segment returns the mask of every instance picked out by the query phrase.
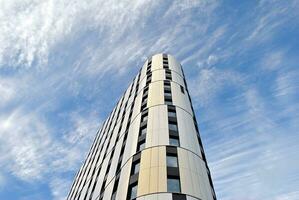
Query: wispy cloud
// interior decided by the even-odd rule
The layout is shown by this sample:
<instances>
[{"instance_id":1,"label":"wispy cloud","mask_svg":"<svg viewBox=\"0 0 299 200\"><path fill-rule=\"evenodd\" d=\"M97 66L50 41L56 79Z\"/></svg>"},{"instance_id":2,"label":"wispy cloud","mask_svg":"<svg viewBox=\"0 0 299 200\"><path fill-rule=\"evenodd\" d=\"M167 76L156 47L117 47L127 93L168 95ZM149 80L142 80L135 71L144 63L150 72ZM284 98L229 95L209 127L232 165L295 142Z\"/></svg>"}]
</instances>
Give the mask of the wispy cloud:
<instances>
[{"instance_id":1,"label":"wispy cloud","mask_svg":"<svg viewBox=\"0 0 299 200\"><path fill-rule=\"evenodd\" d=\"M0 139L1 164L0 185L6 185L6 174L33 184L36 180L48 185L55 199L61 199L66 194L67 186L71 181L64 173L74 173L82 162L101 120L111 109L113 105L146 57L158 52L166 52L175 55L183 64L200 124L218 195L222 199L297 199L298 174L295 168L290 167L286 169L285 163L290 163L294 166L298 166L296 159L298 148L294 142L297 138L295 134L298 129L298 80L297 59L294 55L290 60L290 53L294 48L294 43L286 44L280 41L290 41L294 36L285 37L285 30L296 32L299 5L297 1L287 1L265 0L258 3L244 2L237 5L225 4L218 0L182 1L100 1L96 0L72 2L58 1L37 1L33 0L19 1L10 0L1 3L0 20ZM108 88L110 93L102 95Z\"/></svg>"}]
</instances>

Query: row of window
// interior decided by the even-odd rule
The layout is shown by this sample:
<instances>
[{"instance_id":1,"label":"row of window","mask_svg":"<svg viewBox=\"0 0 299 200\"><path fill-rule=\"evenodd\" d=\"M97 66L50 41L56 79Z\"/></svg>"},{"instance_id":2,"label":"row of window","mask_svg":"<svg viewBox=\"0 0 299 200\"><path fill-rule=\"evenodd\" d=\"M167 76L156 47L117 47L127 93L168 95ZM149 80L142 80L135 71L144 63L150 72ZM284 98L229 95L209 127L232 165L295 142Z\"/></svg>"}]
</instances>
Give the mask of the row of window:
<instances>
[{"instance_id":1,"label":"row of window","mask_svg":"<svg viewBox=\"0 0 299 200\"><path fill-rule=\"evenodd\" d=\"M166 147L167 179L167 192L174 193L180 193L181 191L178 160L177 152L177 148L175 147L168 146ZM131 174L129 183L129 187L127 196L127 200L134 200L137 198L138 180L139 173L140 167L140 162L141 152L138 152L137 154L133 156L131 171L130 175ZM184 196L186 195L177 195L175 199L185 199Z\"/></svg>"},{"instance_id":2,"label":"row of window","mask_svg":"<svg viewBox=\"0 0 299 200\"><path fill-rule=\"evenodd\" d=\"M108 147L110 143L111 137L118 120L123 102L124 100L124 96L123 96L118 104L117 108L113 110L108 119L102 128L104 127L105 138L106 139L102 140L104 135L100 135L102 136L100 140L100 141L104 141L101 146L101 147L100 151L99 150L99 144L97 144L97 149L92 148L90 152L93 152L93 154L97 153L102 152L104 144L107 140L108 133L110 132L110 136L108 140L108 144L106 147L105 152L103 158L104 159L107 153ZM89 165L88 170L87 176L83 176L86 174L86 170L80 170L85 172L84 173L83 175L77 179L77 183L80 180L79 186L82 185L81 189L77 189L75 197L77 196L78 191L82 190L82 188L86 183L89 172L90 174L91 166L94 161L94 156L96 155L92 155L92 163L88 165L85 164L85 168ZM121 122L122 123L124 119L125 112L127 105L127 100L123 110L123 112ZM114 122L114 126L112 130L113 131L109 131L111 130L110 128L112 124L112 120ZM133 84L130 89L130 91L129 98L130 98L133 88ZM137 93L139 80L136 83L136 89L137 87L136 93ZM95 168L93 168L92 176L90 177L94 177ZM92 196L95 187L96 183L95 183L92 191L91 194ZM101 155L98 155L96 163L98 163L100 156ZM114 117L117 109L117 116L115 121ZM120 128L116 140L118 140L121 127ZM83 184L81 184L83 178L81 177L85 177L85 180ZM88 185L89 190L90 186L92 179L90 179L90 181ZM112 149L111 156L112 157L114 153ZM73 194L68 195L72 198ZM79 196L78 198L82 195L79 192ZM140 80L140 75L139 73L138 80L139 78ZM96 176L96 182L98 177L99 176ZM128 122L127 127L129 127L129 123ZM99 174L100 169L99 167L98 172ZM137 94L135 94L135 99L137 95ZM130 114L131 116L132 114L132 110ZM87 192L85 196L87 196L88 192ZM100 137L97 137L97 141L98 139ZM132 107L134 104L133 102ZM72 187L75 188L75 186ZM106 125L109 124L108 126ZM105 130L107 129L108 131Z\"/></svg>"},{"instance_id":3,"label":"row of window","mask_svg":"<svg viewBox=\"0 0 299 200\"><path fill-rule=\"evenodd\" d=\"M127 199L135 199L137 195L138 175L139 175L140 163L140 155L141 151L145 148L146 137L146 133L148 116L148 109L145 109L146 107L148 96L148 88L149 84L151 81L151 60L149 60L147 68L147 76L146 87L144 88L141 107L141 115L140 128L138 138L137 147L136 152L139 152L133 158L131 170L131 173L130 180L128 188Z\"/></svg>"},{"instance_id":4,"label":"row of window","mask_svg":"<svg viewBox=\"0 0 299 200\"><path fill-rule=\"evenodd\" d=\"M116 194L119 183L119 180L121 168L121 164L123 159L123 155L126 145L127 138L128 134L128 131L131 120L132 115L135 102L137 95L137 93L139 85L137 84L136 86L134 98L131 107L129 117L127 124L127 125L126 129L122 146L120 154L118 161L118 163L116 171L116 175L114 184L112 193L111 200L115 200L116 198ZM140 74L139 74L137 82L138 83L140 78ZM131 91L130 94L131 96Z\"/></svg>"},{"instance_id":5,"label":"row of window","mask_svg":"<svg viewBox=\"0 0 299 200\"><path fill-rule=\"evenodd\" d=\"M73 199L77 198L78 199L80 198L82 194L81 191L85 185L87 180L88 175L89 175L92 168L91 167L93 164L95 160L96 154L98 151L102 152L103 147L108 137L108 133L112 124L113 118L114 118L115 110L112 115L111 114L108 120L109 123L106 124L105 128L103 132L104 133L106 133L102 135L100 140L98 140L98 142L96 146L96 150L93 149L91 150L92 154L88 164L85 164L85 166L81 172L84 171L84 173L80 175L78 180L78 182L77 180L78 185L77 189L75 193L71 194L70 198ZM99 155L101 154L98 154L98 156L96 160L96 163L98 163L100 157ZM95 169L96 168L93 168L92 173L92 177L94 177ZM123 99L122 97L120 105L122 105L124 97ZM95 187L95 183L92 191L91 194L93 193ZM120 109L117 115L117 117L118 119L119 115ZM104 135L105 135L104 141L103 139ZM99 173L99 171L97 174L97 178ZM101 147L99 151L99 149L100 145ZM99 144L102 142L102 145ZM110 125L107 126L107 124L108 124ZM89 186L88 189L90 188ZM88 193L87 191L86 194ZM84 179L84 183L83 181Z\"/></svg>"}]
</instances>

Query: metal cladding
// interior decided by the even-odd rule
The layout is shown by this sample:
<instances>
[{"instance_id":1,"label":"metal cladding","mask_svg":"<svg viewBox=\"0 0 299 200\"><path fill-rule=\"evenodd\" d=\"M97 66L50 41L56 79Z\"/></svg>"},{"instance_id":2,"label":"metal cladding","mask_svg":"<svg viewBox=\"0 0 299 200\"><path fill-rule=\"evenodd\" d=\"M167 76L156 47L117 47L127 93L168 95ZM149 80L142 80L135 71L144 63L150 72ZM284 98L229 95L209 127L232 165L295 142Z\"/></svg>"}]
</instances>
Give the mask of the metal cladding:
<instances>
[{"instance_id":1,"label":"metal cladding","mask_svg":"<svg viewBox=\"0 0 299 200\"><path fill-rule=\"evenodd\" d=\"M68 196L67 200L129 200L133 199L140 200L215 200L216 198L210 174L199 133L197 124L189 93L182 68L173 56L165 54L157 54L148 59L130 85L98 132L86 159L76 176Z\"/></svg>"}]
</instances>

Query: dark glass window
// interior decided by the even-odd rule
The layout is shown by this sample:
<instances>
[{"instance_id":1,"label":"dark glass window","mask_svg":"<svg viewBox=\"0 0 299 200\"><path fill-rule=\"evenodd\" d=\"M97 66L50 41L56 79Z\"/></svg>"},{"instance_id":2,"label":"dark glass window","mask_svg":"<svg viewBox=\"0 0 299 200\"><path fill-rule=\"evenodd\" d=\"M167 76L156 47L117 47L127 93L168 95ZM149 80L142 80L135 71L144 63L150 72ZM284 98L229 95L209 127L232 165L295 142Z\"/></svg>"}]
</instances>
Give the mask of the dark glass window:
<instances>
[{"instance_id":1,"label":"dark glass window","mask_svg":"<svg viewBox=\"0 0 299 200\"><path fill-rule=\"evenodd\" d=\"M145 141L143 141L139 143L138 146L137 151L142 151L145 147Z\"/></svg>"},{"instance_id":2,"label":"dark glass window","mask_svg":"<svg viewBox=\"0 0 299 200\"><path fill-rule=\"evenodd\" d=\"M138 161L139 162L134 162L132 168L132 173L135 174L139 173L140 166L140 162Z\"/></svg>"},{"instance_id":3,"label":"dark glass window","mask_svg":"<svg viewBox=\"0 0 299 200\"><path fill-rule=\"evenodd\" d=\"M178 130L177 124L169 124L169 130L175 131L179 131Z\"/></svg>"},{"instance_id":4,"label":"dark glass window","mask_svg":"<svg viewBox=\"0 0 299 200\"><path fill-rule=\"evenodd\" d=\"M169 138L169 144L173 146L179 146L180 144L179 143L179 139L177 138Z\"/></svg>"},{"instance_id":5,"label":"dark glass window","mask_svg":"<svg viewBox=\"0 0 299 200\"><path fill-rule=\"evenodd\" d=\"M184 95L184 90L183 86L180 86L181 91Z\"/></svg>"},{"instance_id":6,"label":"dark glass window","mask_svg":"<svg viewBox=\"0 0 299 200\"><path fill-rule=\"evenodd\" d=\"M130 200L136 199L137 195L137 184L133 185L131 185L129 189L128 198Z\"/></svg>"},{"instance_id":7,"label":"dark glass window","mask_svg":"<svg viewBox=\"0 0 299 200\"><path fill-rule=\"evenodd\" d=\"M167 191L170 192L180 193L180 182L179 178L171 178L173 177L167 179Z\"/></svg>"},{"instance_id":8,"label":"dark glass window","mask_svg":"<svg viewBox=\"0 0 299 200\"><path fill-rule=\"evenodd\" d=\"M176 112L173 112L169 111L168 114L169 117L176 117Z\"/></svg>"},{"instance_id":9,"label":"dark glass window","mask_svg":"<svg viewBox=\"0 0 299 200\"><path fill-rule=\"evenodd\" d=\"M171 86L169 85L164 85L164 88L170 90L171 90Z\"/></svg>"},{"instance_id":10,"label":"dark glass window","mask_svg":"<svg viewBox=\"0 0 299 200\"><path fill-rule=\"evenodd\" d=\"M146 128L145 127L141 129L140 134L141 135L147 134L146 133Z\"/></svg>"},{"instance_id":11,"label":"dark glass window","mask_svg":"<svg viewBox=\"0 0 299 200\"><path fill-rule=\"evenodd\" d=\"M165 104L168 105L172 105L172 100L168 99L165 99Z\"/></svg>"},{"instance_id":12,"label":"dark glass window","mask_svg":"<svg viewBox=\"0 0 299 200\"><path fill-rule=\"evenodd\" d=\"M111 200L115 200L116 198L116 192L114 192L111 197Z\"/></svg>"},{"instance_id":13,"label":"dark glass window","mask_svg":"<svg viewBox=\"0 0 299 200\"><path fill-rule=\"evenodd\" d=\"M146 115L144 116L142 116L142 122L146 121L148 118L148 116Z\"/></svg>"},{"instance_id":14,"label":"dark glass window","mask_svg":"<svg viewBox=\"0 0 299 200\"><path fill-rule=\"evenodd\" d=\"M170 167L178 167L178 160L176 156L172 155L167 155L167 166Z\"/></svg>"},{"instance_id":15,"label":"dark glass window","mask_svg":"<svg viewBox=\"0 0 299 200\"><path fill-rule=\"evenodd\" d=\"M171 93L167 92L163 93L165 94L165 96L171 97Z\"/></svg>"}]
</instances>

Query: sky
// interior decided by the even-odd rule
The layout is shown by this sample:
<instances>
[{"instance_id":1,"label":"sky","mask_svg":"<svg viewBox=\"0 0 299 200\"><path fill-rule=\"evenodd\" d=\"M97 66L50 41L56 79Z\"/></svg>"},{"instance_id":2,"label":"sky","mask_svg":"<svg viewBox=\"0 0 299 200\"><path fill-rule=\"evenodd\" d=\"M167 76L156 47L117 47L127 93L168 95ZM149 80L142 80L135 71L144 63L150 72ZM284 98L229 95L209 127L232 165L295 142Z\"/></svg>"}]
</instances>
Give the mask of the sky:
<instances>
[{"instance_id":1,"label":"sky","mask_svg":"<svg viewBox=\"0 0 299 200\"><path fill-rule=\"evenodd\" d=\"M85 158L97 131L129 84L148 57L157 53L170 53L182 63L200 130L217 197L221 200L299 200L299 92L299 0L252 0L248 1L226 0L156 0L152 1L118 0L82 0L78 1L56 0L0 0L0 200L46 200L50 199L59 200L66 197L74 177Z\"/></svg>"}]
</instances>

